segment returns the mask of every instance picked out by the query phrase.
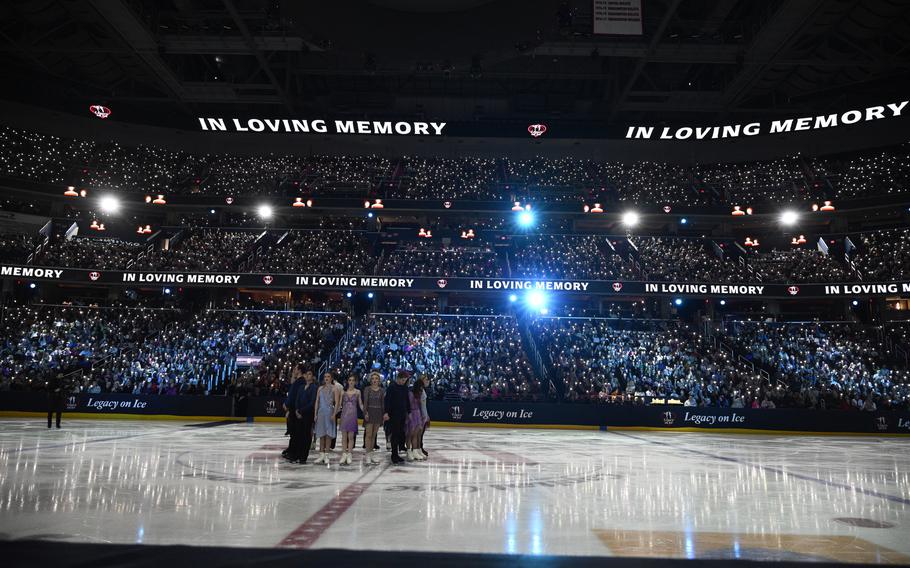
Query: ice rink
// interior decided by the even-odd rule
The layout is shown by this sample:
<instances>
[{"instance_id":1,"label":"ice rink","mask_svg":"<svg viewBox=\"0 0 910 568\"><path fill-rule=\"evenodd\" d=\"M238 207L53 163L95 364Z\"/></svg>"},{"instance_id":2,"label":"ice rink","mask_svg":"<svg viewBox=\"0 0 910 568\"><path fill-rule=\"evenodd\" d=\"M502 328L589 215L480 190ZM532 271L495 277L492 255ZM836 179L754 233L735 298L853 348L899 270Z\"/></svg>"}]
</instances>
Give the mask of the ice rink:
<instances>
[{"instance_id":1,"label":"ice rink","mask_svg":"<svg viewBox=\"0 0 910 568\"><path fill-rule=\"evenodd\" d=\"M180 422L64 420L64 430L48 430L41 419L0 419L0 539L43 539L88 542L442 551L572 555L740 558L910 563L910 440L903 438L721 435L673 433L434 428L426 436L429 460L392 467L386 458L381 465L364 466L359 447L352 466L327 466L287 464L278 455L286 445L283 424L238 424L192 427Z\"/></svg>"}]
</instances>

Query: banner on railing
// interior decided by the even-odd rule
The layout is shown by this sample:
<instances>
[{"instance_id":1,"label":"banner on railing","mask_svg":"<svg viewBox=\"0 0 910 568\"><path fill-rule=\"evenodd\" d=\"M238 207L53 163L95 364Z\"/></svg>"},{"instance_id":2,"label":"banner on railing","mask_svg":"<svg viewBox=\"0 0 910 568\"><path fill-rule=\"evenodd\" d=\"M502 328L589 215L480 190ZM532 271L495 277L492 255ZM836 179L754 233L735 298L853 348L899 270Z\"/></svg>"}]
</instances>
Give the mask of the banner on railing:
<instances>
[{"instance_id":1,"label":"banner on railing","mask_svg":"<svg viewBox=\"0 0 910 568\"><path fill-rule=\"evenodd\" d=\"M27 282L45 281L89 285L118 285L147 288L160 286L203 287L233 287L267 289L291 289L388 291L403 290L449 292L505 292L509 293L535 291L614 296L675 296L764 298L886 296L910 294L910 281L873 283L855 282L820 284L784 284L669 282L493 278L438 278L398 276L235 273L229 272L205 273L101 270L10 265L0 265L0 278L17 279Z\"/></svg>"}]
</instances>

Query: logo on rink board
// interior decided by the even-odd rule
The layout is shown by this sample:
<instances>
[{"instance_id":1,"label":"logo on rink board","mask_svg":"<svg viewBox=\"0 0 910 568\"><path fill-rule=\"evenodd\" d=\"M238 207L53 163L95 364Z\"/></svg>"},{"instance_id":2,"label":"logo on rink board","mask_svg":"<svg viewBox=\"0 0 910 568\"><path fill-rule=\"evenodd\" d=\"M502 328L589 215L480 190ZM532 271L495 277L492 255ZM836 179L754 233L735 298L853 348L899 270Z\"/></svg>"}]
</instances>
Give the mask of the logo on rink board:
<instances>
[{"instance_id":1,"label":"logo on rink board","mask_svg":"<svg viewBox=\"0 0 910 568\"><path fill-rule=\"evenodd\" d=\"M450 415L452 419L457 421L462 419L463 413L462 408L459 406L451 406L450 409Z\"/></svg>"}]
</instances>

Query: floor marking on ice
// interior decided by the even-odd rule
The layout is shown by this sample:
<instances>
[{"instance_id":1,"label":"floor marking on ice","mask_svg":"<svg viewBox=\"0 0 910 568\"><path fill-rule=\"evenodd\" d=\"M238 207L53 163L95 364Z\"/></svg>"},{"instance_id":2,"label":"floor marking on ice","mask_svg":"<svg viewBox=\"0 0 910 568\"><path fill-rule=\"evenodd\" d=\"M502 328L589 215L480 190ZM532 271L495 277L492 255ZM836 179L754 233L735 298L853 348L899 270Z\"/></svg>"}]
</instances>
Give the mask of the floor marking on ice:
<instances>
[{"instance_id":1,"label":"floor marking on ice","mask_svg":"<svg viewBox=\"0 0 910 568\"><path fill-rule=\"evenodd\" d=\"M345 488L325 505L284 538L277 546L282 547L306 549L312 546L351 506L379 477L392 463L387 463L381 468L367 471ZM361 481L371 474L375 474L372 480L368 482Z\"/></svg>"},{"instance_id":2,"label":"floor marking on ice","mask_svg":"<svg viewBox=\"0 0 910 568\"><path fill-rule=\"evenodd\" d=\"M774 467L755 464L735 458L715 454L686 447L685 451L714 459L725 461L747 466L768 472L780 474L804 480L811 481L832 487L850 490L874 497L910 506L910 499L900 497L869 489L858 488L852 485L830 481L808 475L787 471ZM608 431L608 433L626 437L648 443L667 447L675 450L679 448L668 443L657 440L653 440L622 432Z\"/></svg>"},{"instance_id":3,"label":"floor marking on ice","mask_svg":"<svg viewBox=\"0 0 910 568\"><path fill-rule=\"evenodd\" d=\"M208 428L220 426L237 424L241 424L244 422L240 420L223 420L219 421L216 421L199 423L187 424L183 427L188 428Z\"/></svg>"}]
</instances>

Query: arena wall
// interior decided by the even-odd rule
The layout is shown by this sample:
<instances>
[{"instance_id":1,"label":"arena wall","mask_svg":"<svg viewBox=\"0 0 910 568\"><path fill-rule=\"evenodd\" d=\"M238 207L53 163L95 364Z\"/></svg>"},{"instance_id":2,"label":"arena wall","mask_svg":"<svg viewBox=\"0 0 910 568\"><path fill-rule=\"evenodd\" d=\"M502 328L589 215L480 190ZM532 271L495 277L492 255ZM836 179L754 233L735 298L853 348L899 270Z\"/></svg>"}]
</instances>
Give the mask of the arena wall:
<instances>
[{"instance_id":1,"label":"arena wall","mask_svg":"<svg viewBox=\"0 0 910 568\"><path fill-rule=\"evenodd\" d=\"M622 430L707 431L722 433L793 433L855 435L910 435L910 412L825 411L806 409L742 409L664 405L636 406L609 404L582 404L446 401L428 401L431 423L440 426ZM65 404L65 415L82 418L102 418L212 420L236 417L254 421L284 421L281 397L253 397L236 401L230 396L178 396L115 394L79 394L68 397ZM0 416L40 417L46 412L47 400L43 392L0 392Z\"/></svg>"}]
</instances>

